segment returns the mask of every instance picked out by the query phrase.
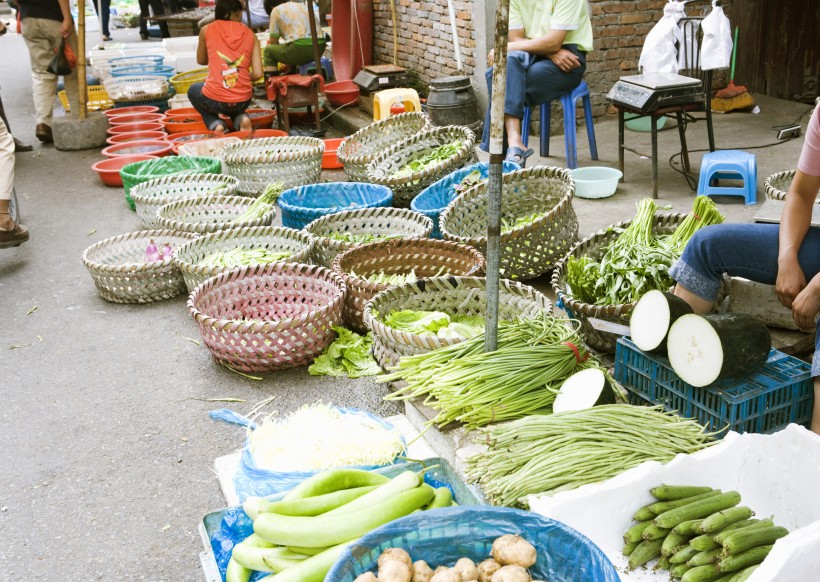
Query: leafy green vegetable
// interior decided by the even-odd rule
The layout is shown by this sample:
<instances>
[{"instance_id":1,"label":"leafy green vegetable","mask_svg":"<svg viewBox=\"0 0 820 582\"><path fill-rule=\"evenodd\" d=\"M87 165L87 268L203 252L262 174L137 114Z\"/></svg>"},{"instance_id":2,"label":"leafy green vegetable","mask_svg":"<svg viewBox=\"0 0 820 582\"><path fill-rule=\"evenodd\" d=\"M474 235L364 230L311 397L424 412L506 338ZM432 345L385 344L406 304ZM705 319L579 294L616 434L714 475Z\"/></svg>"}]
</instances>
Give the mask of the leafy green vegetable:
<instances>
[{"instance_id":1,"label":"leafy green vegetable","mask_svg":"<svg viewBox=\"0 0 820 582\"><path fill-rule=\"evenodd\" d=\"M307 371L312 375L346 376L354 378L379 374L381 370L378 364L370 354L373 340L371 332L364 336L339 326L331 326L338 335L337 339L327 347L321 355L316 358Z\"/></svg>"},{"instance_id":2,"label":"leafy green vegetable","mask_svg":"<svg viewBox=\"0 0 820 582\"><path fill-rule=\"evenodd\" d=\"M419 335L438 335L439 337L450 338L468 339L483 333L485 328L485 320L483 316L451 314L435 311L392 310L383 320L385 324L395 329Z\"/></svg>"},{"instance_id":3,"label":"leafy green vegetable","mask_svg":"<svg viewBox=\"0 0 820 582\"><path fill-rule=\"evenodd\" d=\"M439 146L428 152L410 161L390 176L391 179L403 178L424 170L429 166L448 159L457 154L463 144L459 139L452 142Z\"/></svg>"},{"instance_id":4,"label":"leafy green vegetable","mask_svg":"<svg viewBox=\"0 0 820 582\"><path fill-rule=\"evenodd\" d=\"M478 170L473 170L468 174L458 183L453 185L452 188L453 191L452 198L457 196L476 184L484 180L480 171Z\"/></svg>"},{"instance_id":5,"label":"leafy green vegetable","mask_svg":"<svg viewBox=\"0 0 820 582\"><path fill-rule=\"evenodd\" d=\"M413 269L410 273L404 274L399 273L388 275L382 271L364 277L362 277L368 281L375 283L394 285L399 285L407 283L412 283L418 280ZM355 276L355 272L350 274Z\"/></svg>"},{"instance_id":6,"label":"leafy green vegetable","mask_svg":"<svg viewBox=\"0 0 820 582\"><path fill-rule=\"evenodd\" d=\"M543 217L545 213L534 213L530 215L520 217L516 217L514 221L510 221L506 219L502 219L501 234L506 233L518 228L528 225Z\"/></svg>"},{"instance_id":7,"label":"leafy green vegetable","mask_svg":"<svg viewBox=\"0 0 820 582\"><path fill-rule=\"evenodd\" d=\"M266 248L248 248L244 246L239 246L229 250L215 252L200 260L197 264L204 267L230 267L262 264L266 264L281 260L285 260L291 256L291 252L276 252Z\"/></svg>"},{"instance_id":8,"label":"leafy green vegetable","mask_svg":"<svg viewBox=\"0 0 820 582\"><path fill-rule=\"evenodd\" d=\"M382 235L363 233L347 233L333 232L322 236L344 242L356 244L363 244L385 240L400 238L403 236L399 234L390 234Z\"/></svg>"}]
</instances>

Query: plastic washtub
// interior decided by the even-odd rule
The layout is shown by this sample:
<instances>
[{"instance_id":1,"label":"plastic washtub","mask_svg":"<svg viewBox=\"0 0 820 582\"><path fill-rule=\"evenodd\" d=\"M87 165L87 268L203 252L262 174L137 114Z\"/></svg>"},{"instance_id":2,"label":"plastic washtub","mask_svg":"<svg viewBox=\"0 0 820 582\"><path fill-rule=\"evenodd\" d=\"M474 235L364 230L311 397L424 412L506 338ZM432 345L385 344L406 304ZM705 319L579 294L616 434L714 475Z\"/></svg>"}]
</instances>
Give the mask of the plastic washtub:
<instances>
[{"instance_id":1,"label":"plastic washtub","mask_svg":"<svg viewBox=\"0 0 820 582\"><path fill-rule=\"evenodd\" d=\"M651 120L649 116L640 116L636 114L626 113L624 114L625 122L625 126L632 131L643 132L651 132ZM665 125L668 118L664 116L657 119L657 129L661 130Z\"/></svg>"},{"instance_id":2,"label":"plastic washtub","mask_svg":"<svg viewBox=\"0 0 820 582\"><path fill-rule=\"evenodd\" d=\"M605 198L613 195L617 189L619 181L623 176L622 172L616 169L603 166L593 166L573 169L569 171L575 183L576 188L575 193L576 197L591 199Z\"/></svg>"},{"instance_id":3,"label":"plastic washtub","mask_svg":"<svg viewBox=\"0 0 820 582\"><path fill-rule=\"evenodd\" d=\"M106 143L112 145L142 140L164 140L168 134L162 131L136 131L138 132L125 133L112 135L111 137L107 138Z\"/></svg>"},{"instance_id":4,"label":"plastic washtub","mask_svg":"<svg viewBox=\"0 0 820 582\"><path fill-rule=\"evenodd\" d=\"M325 582L353 582L360 575L368 571L375 572L379 555L389 547L405 548L413 560L424 560L433 568L442 565L450 566L462 557L467 557L478 563L489 557L493 541L502 535L517 534L529 541L537 550L537 561L530 569L533 578L555 582L619 582L620 578L614 566L602 550L583 534L558 521L529 512L510 508L478 506L445 508L412 514L384 525L364 535L346 549L325 577Z\"/></svg>"},{"instance_id":5,"label":"plastic washtub","mask_svg":"<svg viewBox=\"0 0 820 582\"><path fill-rule=\"evenodd\" d=\"M122 187L123 183L120 175L120 171L125 165L157 158L153 155L124 155L116 157L104 159L95 163L91 167L99 176L104 185L111 187Z\"/></svg>"},{"instance_id":6,"label":"plastic washtub","mask_svg":"<svg viewBox=\"0 0 820 582\"><path fill-rule=\"evenodd\" d=\"M156 112L147 112L143 113L136 113L114 116L108 119L111 126L117 126L136 123L151 123L162 122L165 118L164 114Z\"/></svg>"},{"instance_id":7,"label":"plastic washtub","mask_svg":"<svg viewBox=\"0 0 820 582\"><path fill-rule=\"evenodd\" d=\"M338 169L343 167L343 165L337 156L337 151L338 147L344 138L334 138L330 139L324 139L325 145L325 149L323 153L322 166L323 169Z\"/></svg>"},{"instance_id":8,"label":"plastic washtub","mask_svg":"<svg viewBox=\"0 0 820 582\"><path fill-rule=\"evenodd\" d=\"M141 131L160 131L164 133L165 131L163 124L159 122L147 122L145 123L132 123L121 125L115 125L108 128L107 133L110 136L127 133L131 133Z\"/></svg>"},{"instance_id":9,"label":"plastic washtub","mask_svg":"<svg viewBox=\"0 0 820 582\"><path fill-rule=\"evenodd\" d=\"M109 119L117 116L134 114L145 113L155 113L159 112L159 107L155 106L141 105L139 106L134 106L111 109L104 112L104 113Z\"/></svg>"},{"instance_id":10,"label":"plastic washtub","mask_svg":"<svg viewBox=\"0 0 820 582\"><path fill-rule=\"evenodd\" d=\"M221 174L221 161L216 158L204 156L187 156L183 157L169 156L160 158L133 163L123 167L120 173L123 180L126 201L131 209L135 211L135 205L130 196L130 189L136 185L153 179L171 175L199 173Z\"/></svg>"},{"instance_id":11,"label":"plastic washtub","mask_svg":"<svg viewBox=\"0 0 820 582\"><path fill-rule=\"evenodd\" d=\"M282 210L282 220L283 226L300 229L316 219L326 215L358 208L388 207L392 204L393 194L390 188L380 185L351 182L333 182L300 186L284 191L276 201Z\"/></svg>"},{"instance_id":12,"label":"plastic washtub","mask_svg":"<svg viewBox=\"0 0 820 582\"><path fill-rule=\"evenodd\" d=\"M115 157L140 154L149 155L160 157L171 154L174 144L164 140L137 140L108 146L100 152L107 157Z\"/></svg>"}]
</instances>

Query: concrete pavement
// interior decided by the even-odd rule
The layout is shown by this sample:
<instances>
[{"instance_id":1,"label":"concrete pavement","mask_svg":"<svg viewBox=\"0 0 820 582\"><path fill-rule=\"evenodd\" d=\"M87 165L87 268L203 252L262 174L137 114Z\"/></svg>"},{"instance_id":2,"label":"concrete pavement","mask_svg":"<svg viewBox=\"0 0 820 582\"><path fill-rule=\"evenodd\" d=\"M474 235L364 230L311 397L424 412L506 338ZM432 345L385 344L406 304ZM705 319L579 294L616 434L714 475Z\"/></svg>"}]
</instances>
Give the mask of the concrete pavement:
<instances>
[{"instance_id":1,"label":"concrete pavement","mask_svg":"<svg viewBox=\"0 0 820 582\"><path fill-rule=\"evenodd\" d=\"M200 336L185 308L185 297L148 305L114 305L100 299L80 259L82 250L98 240L139 229L138 217L125 206L122 190L103 187L89 166L101 158L98 151L63 152L37 144L33 152L17 155L17 187L25 223L31 230L31 241L18 248L0 252L0 534L0 580L200 580L198 523L204 514L225 505L212 469L213 460L243 446L243 430L209 420L208 411L225 406L245 413L259 400L276 396L268 410L290 411L302 404L322 400L344 406L357 406L386 416L400 409L380 399L386 390L367 379L353 381L308 376L305 368L266 375L262 382L247 379L213 363L205 347L189 341ZM25 142L36 144L27 51L21 37L11 34L0 39L3 56L2 93L14 134ZM760 98L761 115L738 114L714 117L718 146L744 148L776 141L771 125L790 123L808 109L806 105ZM634 215L636 201L649 194L649 160L627 154L627 179L615 196L604 200L575 200L582 235ZM760 182L773 172L794 168L802 139L757 150ZM690 207L693 194L682 177L662 162L660 201L683 213ZM617 158L615 121L596 122L601 165L616 165ZM721 199L721 208L732 221L749 221L758 207L747 207L738 199ZM660 140L662 161L677 151L677 132L663 132ZM705 131L700 124L690 129L689 144L693 150L705 145ZM648 151L648 134L628 133L631 147ZM579 163L590 165L584 135L579 134ZM206 402L207 398L243 398L243 403ZM530 163L562 164L562 158L530 159ZM562 136L553 138L552 151L563 152ZM127 32L116 30L115 39L126 38ZM693 165L698 169L700 154L693 154Z\"/></svg>"}]
</instances>

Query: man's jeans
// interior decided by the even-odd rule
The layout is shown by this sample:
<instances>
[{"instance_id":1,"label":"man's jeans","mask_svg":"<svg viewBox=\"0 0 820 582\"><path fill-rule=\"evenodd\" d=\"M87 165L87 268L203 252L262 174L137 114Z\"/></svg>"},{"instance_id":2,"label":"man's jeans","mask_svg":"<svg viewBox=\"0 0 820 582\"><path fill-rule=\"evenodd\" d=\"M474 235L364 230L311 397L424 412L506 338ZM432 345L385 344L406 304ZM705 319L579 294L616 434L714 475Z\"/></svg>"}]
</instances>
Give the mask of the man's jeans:
<instances>
[{"instance_id":1,"label":"man's jeans","mask_svg":"<svg viewBox=\"0 0 820 582\"><path fill-rule=\"evenodd\" d=\"M523 51L512 51L508 53L507 62L506 92L504 114L523 119L525 106L535 106L557 99L576 88L582 80L586 67L586 53L579 51L576 44L569 44L562 47L577 55L582 65L569 72L563 72L548 58L539 57ZM490 109L488 105L480 148L485 151L489 151ZM485 74L490 102L492 97L492 80L493 68L489 68ZM506 138L503 148L506 152ZM522 133L528 129L522 128Z\"/></svg>"},{"instance_id":2,"label":"man's jeans","mask_svg":"<svg viewBox=\"0 0 820 582\"><path fill-rule=\"evenodd\" d=\"M706 227L697 231L687 245L682 256L670 269L670 274L682 286L694 294L708 301L713 301L717 298L723 273L748 279L763 284L774 285L777 278L779 241L779 224L722 224ZM810 227L797 255L807 281L811 280L820 270L820 227ZM817 336L811 376L820 376L820 321L818 321Z\"/></svg>"},{"instance_id":3,"label":"man's jeans","mask_svg":"<svg viewBox=\"0 0 820 582\"><path fill-rule=\"evenodd\" d=\"M212 131L221 125L227 129L225 122L218 115L225 115L230 118L236 131L240 130L242 117L246 115L245 110L249 107L251 100L230 103L217 101L205 96L202 92L204 85L203 81L191 85L187 94L192 105L202 116L207 129Z\"/></svg>"}]
</instances>

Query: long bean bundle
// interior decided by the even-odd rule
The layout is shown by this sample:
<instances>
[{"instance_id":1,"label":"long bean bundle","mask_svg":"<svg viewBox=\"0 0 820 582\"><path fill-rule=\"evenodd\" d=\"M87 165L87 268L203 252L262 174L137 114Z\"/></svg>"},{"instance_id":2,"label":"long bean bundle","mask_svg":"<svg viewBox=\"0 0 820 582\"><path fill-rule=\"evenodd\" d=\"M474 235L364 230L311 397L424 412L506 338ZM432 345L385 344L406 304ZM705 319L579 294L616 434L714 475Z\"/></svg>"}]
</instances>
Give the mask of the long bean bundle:
<instances>
[{"instance_id":1,"label":"long bean bundle","mask_svg":"<svg viewBox=\"0 0 820 582\"><path fill-rule=\"evenodd\" d=\"M251 248L240 246L234 248L221 251L217 251L205 257L197 263L204 267L228 267L266 264L286 259L291 256L291 252L277 252L263 247Z\"/></svg>"},{"instance_id":2,"label":"long bean bundle","mask_svg":"<svg viewBox=\"0 0 820 582\"><path fill-rule=\"evenodd\" d=\"M441 426L454 421L463 423L472 429L497 421L520 418L529 414L548 414L561 384L566 378L583 368L599 366L588 353L572 322L567 322L545 315L534 319L520 318L514 322L503 322L499 325L497 349L491 352L484 352L484 333L460 343L417 355L401 357L397 370L377 378L378 382L405 381L403 387L385 398L389 400L404 400L425 397L424 403L439 411L433 422Z\"/></svg>"},{"instance_id":3,"label":"long bean bundle","mask_svg":"<svg viewBox=\"0 0 820 582\"><path fill-rule=\"evenodd\" d=\"M483 429L489 450L468 459L468 479L479 483L491 503L498 505L525 505L527 494L555 493L613 477L646 461L669 462L677 453L693 453L712 444L712 435L693 420L681 418L658 407L647 407L615 404L595 407L580 411L566 412L545 416L529 416L513 422Z\"/></svg>"}]
</instances>

